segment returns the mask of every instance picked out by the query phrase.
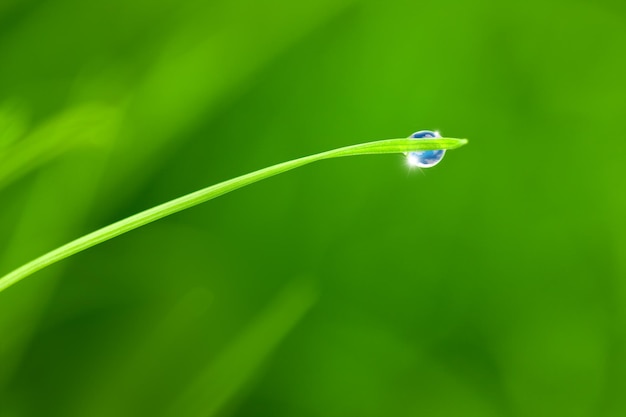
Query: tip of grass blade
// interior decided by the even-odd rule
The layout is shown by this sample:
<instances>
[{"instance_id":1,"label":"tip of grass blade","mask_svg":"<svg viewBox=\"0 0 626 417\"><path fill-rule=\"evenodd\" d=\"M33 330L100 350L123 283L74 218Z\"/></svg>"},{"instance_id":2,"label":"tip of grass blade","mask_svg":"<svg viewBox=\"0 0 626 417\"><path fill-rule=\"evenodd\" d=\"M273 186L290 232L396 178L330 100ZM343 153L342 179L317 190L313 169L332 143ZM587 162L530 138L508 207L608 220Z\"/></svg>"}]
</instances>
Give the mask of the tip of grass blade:
<instances>
[{"instance_id":1,"label":"tip of grass blade","mask_svg":"<svg viewBox=\"0 0 626 417\"><path fill-rule=\"evenodd\" d=\"M449 140L454 142L453 145L448 148L449 149L456 149L465 145L468 143L468 140L466 139L452 138L440 138L443 139Z\"/></svg>"}]
</instances>

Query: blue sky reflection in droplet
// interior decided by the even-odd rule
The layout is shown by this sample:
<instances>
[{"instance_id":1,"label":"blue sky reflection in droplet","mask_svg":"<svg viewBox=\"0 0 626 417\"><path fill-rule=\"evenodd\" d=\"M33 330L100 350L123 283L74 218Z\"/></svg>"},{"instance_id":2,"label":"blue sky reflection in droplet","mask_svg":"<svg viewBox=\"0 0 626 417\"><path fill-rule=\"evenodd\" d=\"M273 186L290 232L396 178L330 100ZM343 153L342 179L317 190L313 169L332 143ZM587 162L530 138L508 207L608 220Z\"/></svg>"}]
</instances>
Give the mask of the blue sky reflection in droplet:
<instances>
[{"instance_id":1,"label":"blue sky reflection in droplet","mask_svg":"<svg viewBox=\"0 0 626 417\"><path fill-rule=\"evenodd\" d=\"M408 165L423 168L429 168L438 164L443 158L445 154L445 150L427 150L429 151L409 152L407 156ZM440 138L442 136L436 131L423 130L414 133L408 137L410 138L421 139Z\"/></svg>"}]
</instances>

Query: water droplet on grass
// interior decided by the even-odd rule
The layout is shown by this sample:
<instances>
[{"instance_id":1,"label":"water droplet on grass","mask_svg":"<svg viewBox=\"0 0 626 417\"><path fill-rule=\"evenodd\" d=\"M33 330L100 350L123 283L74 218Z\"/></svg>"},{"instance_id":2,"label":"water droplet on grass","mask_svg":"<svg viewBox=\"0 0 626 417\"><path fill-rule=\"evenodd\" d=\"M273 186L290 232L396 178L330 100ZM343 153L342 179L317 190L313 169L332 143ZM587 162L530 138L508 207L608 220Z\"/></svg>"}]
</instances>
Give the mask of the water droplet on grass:
<instances>
[{"instance_id":1,"label":"water droplet on grass","mask_svg":"<svg viewBox=\"0 0 626 417\"><path fill-rule=\"evenodd\" d=\"M443 158L445 154L445 150L429 150L427 151L409 152L407 156L408 163L409 165L423 168L429 168L438 164ZM408 137L410 138L419 139L441 138L440 132L426 130L422 130L414 133Z\"/></svg>"}]
</instances>

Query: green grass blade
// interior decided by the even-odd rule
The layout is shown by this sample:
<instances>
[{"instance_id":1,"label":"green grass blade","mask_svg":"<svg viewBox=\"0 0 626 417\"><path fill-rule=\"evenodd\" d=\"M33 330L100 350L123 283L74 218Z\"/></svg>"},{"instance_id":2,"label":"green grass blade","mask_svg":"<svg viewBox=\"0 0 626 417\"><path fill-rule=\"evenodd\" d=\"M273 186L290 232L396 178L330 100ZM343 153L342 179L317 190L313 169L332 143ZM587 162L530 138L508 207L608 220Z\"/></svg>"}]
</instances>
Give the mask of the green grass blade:
<instances>
[{"instance_id":1,"label":"green grass blade","mask_svg":"<svg viewBox=\"0 0 626 417\"><path fill-rule=\"evenodd\" d=\"M25 134L28 129L28 120L23 106L12 102L5 102L0 107L0 153L4 149L21 139Z\"/></svg>"},{"instance_id":2,"label":"green grass blade","mask_svg":"<svg viewBox=\"0 0 626 417\"><path fill-rule=\"evenodd\" d=\"M119 117L116 109L98 105L84 105L68 109L36 129L18 141L13 140L12 146L4 146L0 143L0 189L8 185L52 160L76 148L99 147L98 138L107 137L109 132L115 129ZM2 140L2 132L0 132L0 141Z\"/></svg>"},{"instance_id":3,"label":"green grass blade","mask_svg":"<svg viewBox=\"0 0 626 417\"><path fill-rule=\"evenodd\" d=\"M242 394L260 372L262 366L272 355L280 344L299 323L304 316L314 305L317 299L317 291L313 282L306 279L297 279L286 286L275 298L235 339L224 351L203 367L191 383L184 389L165 415L167 417L212 417L222 415L225 407L234 406L237 399L241 400Z\"/></svg>"},{"instance_id":4,"label":"green grass blade","mask_svg":"<svg viewBox=\"0 0 626 417\"><path fill-rule=\"evenodd\" d=\"M48 266L84 250L149 223L215 198L227 193L270 177L317 161L339 157L374 154L382 154L441 149L455 149L467 143L466 139L441 138L439 139L391 139L365 143L340 148L304 157L275 165L213 185L146 210L104 227L68 243L31 261L6 275L0 279L0 292L28 276Z\"/></svg>"}]
</instances>

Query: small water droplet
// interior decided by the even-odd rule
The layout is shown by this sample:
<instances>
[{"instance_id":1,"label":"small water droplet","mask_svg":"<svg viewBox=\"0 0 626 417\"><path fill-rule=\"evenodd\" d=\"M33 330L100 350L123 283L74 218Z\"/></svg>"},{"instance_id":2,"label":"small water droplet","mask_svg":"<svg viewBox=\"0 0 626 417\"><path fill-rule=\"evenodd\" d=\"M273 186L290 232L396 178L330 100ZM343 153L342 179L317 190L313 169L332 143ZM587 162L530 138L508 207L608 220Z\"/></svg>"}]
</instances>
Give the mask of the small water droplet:
<instances>
[{"instance_id":1,"label":"small water droplet","mask_svg":"<svg viewBox=\"0 0 626 417\"><path fill-rule=\"evenodd\" d=\"M409 165L424 168L429 168L438 164L443 158L445 154L445 150L427 150L429 151L408 152L407 158ZM422 130L414 133L408 137L410 138L419 139L440 138L441 136L439 132L426 130Z\"/></svg>"}]
</instances>

